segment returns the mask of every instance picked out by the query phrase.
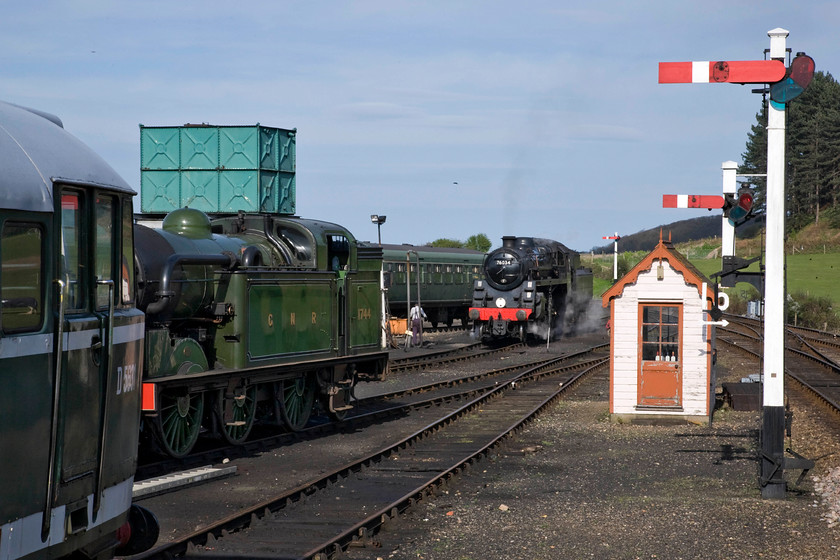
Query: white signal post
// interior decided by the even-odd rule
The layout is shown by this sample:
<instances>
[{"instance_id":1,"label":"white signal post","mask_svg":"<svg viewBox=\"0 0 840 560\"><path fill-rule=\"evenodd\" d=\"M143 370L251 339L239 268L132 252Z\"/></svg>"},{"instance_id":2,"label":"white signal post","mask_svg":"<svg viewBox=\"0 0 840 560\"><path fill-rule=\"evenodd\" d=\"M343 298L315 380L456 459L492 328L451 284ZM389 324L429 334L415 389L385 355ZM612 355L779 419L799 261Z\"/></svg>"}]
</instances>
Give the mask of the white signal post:
<instances>
[{"instance_id":1,"label":"white signal post","mask_svg":"<svg viewBox=\"0 0 840 560\"><path fill-rule=\"evenodd\" d=\"M761 490L763 498L784 498L786 490L784 475L785 458L784 445L785 420L784 407L784 357L785 347L784 328L784 235L785 213L784 172L785 142L785 104L769 99L768 103L765 269L763 365L763 406L761 440ZM767 32L770 39L770 61L659 63L659 83L698 83L702 82L759 83L775 84L785 77L784 66L788 30L777 28ZM735 173L734 162L724 162L724 193L731 187L734 194ZM731 238L724 239L722 254L734 256L734 230ZM728 219L724 217L723 233L727 235ZM807 87L810 77L801 88Z\"/></svg>"},{"instance_id":2,"label":"white signal post","mask_svg":"<svg viewBox=\"0 0 840 560\"><path fill-rule=\"evenodd\" d=\"M613 279L615 283L617 279L617 268L618 251L617 244L620 239L620 237L616 231L614 236L602 236L602 239L609 239L614 240L614 256Z\"/></svg>"},{"instance_id":3,"label":"white signal post","mask_svg":"<svg viewBox=\"0 0 840 560\"><path fill-rule=\"evenodd\" d=\"M785 149L785 106L768 99L766 207L765 289L763 365L763 413L761 451L762 496L766 498L785 498L786 486L783 474L785 417L784 410L785 339L784 302L784 240L785 218L784 169ZM785 60L787 30L777 28L767 32L770 39L770 59Z\"/></svg>"},{"instance_id":4,"label":"white signal post","mask_svg":"<svg viewBox=\"0 0 840 560\"><path fill-rule=\"evenodd\" d=\"M734 196L737 190L737 180L736 176L737 168L737 163L733 161L726 161L722 163L722 171L723 175L722 182L722 191L724 196L728 194ZM733 224L725 214L722 218L722 248L721 253L723 257L735 255L735 228Z\"/></svg>"}]
</instances>

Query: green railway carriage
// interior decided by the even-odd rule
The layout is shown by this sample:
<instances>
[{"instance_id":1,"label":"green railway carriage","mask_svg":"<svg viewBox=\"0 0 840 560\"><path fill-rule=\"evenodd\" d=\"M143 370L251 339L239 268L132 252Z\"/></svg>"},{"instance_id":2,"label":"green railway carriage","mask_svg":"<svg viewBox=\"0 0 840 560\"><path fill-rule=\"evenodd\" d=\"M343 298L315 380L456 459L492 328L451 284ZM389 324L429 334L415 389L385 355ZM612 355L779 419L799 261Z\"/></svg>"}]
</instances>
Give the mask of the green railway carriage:
<instances>
[{"instance_id":1,"label":"green railway carriage","mask_svg":"<svg viewBox=\"0 0 840 560\"><path fill-rule=\"evenodd\" d=\"M295 216L295 174L296 130L253 125L241 126L187 125L180 127L141 127L141 221L163 220L159 229L136 226L137 302L147 314L146 361L143 378L144 435L163 452L176 457L188 454L201 433L212 434L235 445L246 440L255 422L268 422L297 431L306 425L316 404L338 418L352 408L353 387L360 377L383 378L387 369L387 352L382 348L381 249L359 246L350 232L336 224Z\"/></svg>"},{"instance_id":2,"label":"green railway carriage","mask_svg":"<svg viewBox=\"0 0 840 560\"><path fill-rule=\"evenodd\" d=\"M485 254L479 251L457 248L442 248L407 245L382 244L383 270L386 278L388 306L391 314L396 317L407 317L407 304L416 301L419 286L421 304L433 326L440 324L451 326L456 318L465 326L469 320L468 311L472 298L474 280L480 278ZM410 286L410 299L407 293L407 286Z\"/></svg>"},{"instance_id":3,"label":"green railway carriage","mask_svg":"<svg viewBox=\"0 0 840 560\"><path fill-rule=\"evenodd\" d=\"M64 130L61 121L52 115L0 102L0 349L0 397L3 401L0 449L0 559L26 557L108 557L122 544L121 553L140 552L154 543L157 528L153 516L131 504L139 428L140 376L143 366L144 315L134 305L133 256L132 233L132 189L96 154ZM120 542L118 535L125 535L128 522L134 537Z\"/></svg>"}]
</instances>

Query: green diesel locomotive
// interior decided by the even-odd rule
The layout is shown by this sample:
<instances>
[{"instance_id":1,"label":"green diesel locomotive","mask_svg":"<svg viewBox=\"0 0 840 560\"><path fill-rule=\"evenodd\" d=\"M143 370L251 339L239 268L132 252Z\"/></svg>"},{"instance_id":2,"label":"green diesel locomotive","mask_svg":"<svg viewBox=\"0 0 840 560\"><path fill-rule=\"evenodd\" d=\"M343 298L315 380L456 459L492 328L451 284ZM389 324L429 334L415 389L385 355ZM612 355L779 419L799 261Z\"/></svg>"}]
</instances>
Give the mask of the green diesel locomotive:
<instances>
[{"instance_id":1,"label":"green diesel locomotive","mask_svg":"<svg viewBox=\"0 0 840 560\"><path fill-rule=\"evenodd\" d=\"M141 372L143 368L144 314L135 307L132 238L132 189L101 158L64 130L61 120L52 115L0 102L0 357L0 392L3 402L0 455L0 559L77 557L100 558L140 552L154 544L158 529L154 516L131 503L140 421Z\"/></svg>"}]
</instances>

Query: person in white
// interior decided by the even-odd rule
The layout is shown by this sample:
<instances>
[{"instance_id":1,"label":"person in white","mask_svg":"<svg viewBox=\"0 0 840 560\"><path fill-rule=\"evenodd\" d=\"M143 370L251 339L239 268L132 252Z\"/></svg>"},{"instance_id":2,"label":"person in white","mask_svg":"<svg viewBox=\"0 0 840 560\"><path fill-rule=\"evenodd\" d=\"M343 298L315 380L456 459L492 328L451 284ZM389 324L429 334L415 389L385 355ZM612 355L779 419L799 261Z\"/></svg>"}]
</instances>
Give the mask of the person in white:
<instances>
[{"instance_id":1,"label":"person in white","mask_svg":"<svg viewBox=\"0 0 840 560\"><path fill-rule=\"evenodd\" d=\"M410 310L409 317L411 322L412 334L412 342L414 346L420 346L422 343L422 320L426 318L426 314L417 302L416 302Z\"/></svg>"}]
</instances>

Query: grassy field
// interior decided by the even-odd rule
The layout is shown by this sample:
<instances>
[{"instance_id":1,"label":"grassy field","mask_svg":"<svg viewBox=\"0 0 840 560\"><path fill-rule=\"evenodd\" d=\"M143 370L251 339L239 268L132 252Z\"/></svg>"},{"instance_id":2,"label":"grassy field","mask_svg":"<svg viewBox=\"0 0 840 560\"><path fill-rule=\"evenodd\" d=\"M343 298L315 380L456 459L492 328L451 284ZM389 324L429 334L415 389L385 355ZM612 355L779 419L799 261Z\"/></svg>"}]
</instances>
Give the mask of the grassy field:
<instances>
[{"instance_id":1,"label":"grassy field","mask_svg":"<svg viewBox=\"0 0 840 560\"><path fill-rule=\"evenodd\" d=\"M830 298L840 310L840 253L821 253L805 254L800 253L786 256L787 271L786 276L788 293L794 293L803 292L809 295ZM718 257L713 259L690 259L692 263L698 270L711 279L713 274L721 270L721 261ZM595 278L593 290L595 297L599 297L602 293L612 285L612 279ZM609 266L611 273L612 259L604 258L604 263ZM758 270L758 265L754 264L748 270ZM737 288L747 288L749 284L739 284Z\"/></svg>"},{"instance_id":2,"label":"grassy field","mask_svg":"<svg viewBox=\"0 0 840 560\"><path fill-rule=\"evenodd\" d=\"M837 304L840 303L840 253L829 253L827 254L805 254L787 255L786 260L786 277L788 294L802 292L808 295L829 298ZM716 272L721 271L720 259L700 259L691 261L699 270L709 277ZM758 265L754 264L748 270L758 270Z\"/></svg>"}]
</instances>

